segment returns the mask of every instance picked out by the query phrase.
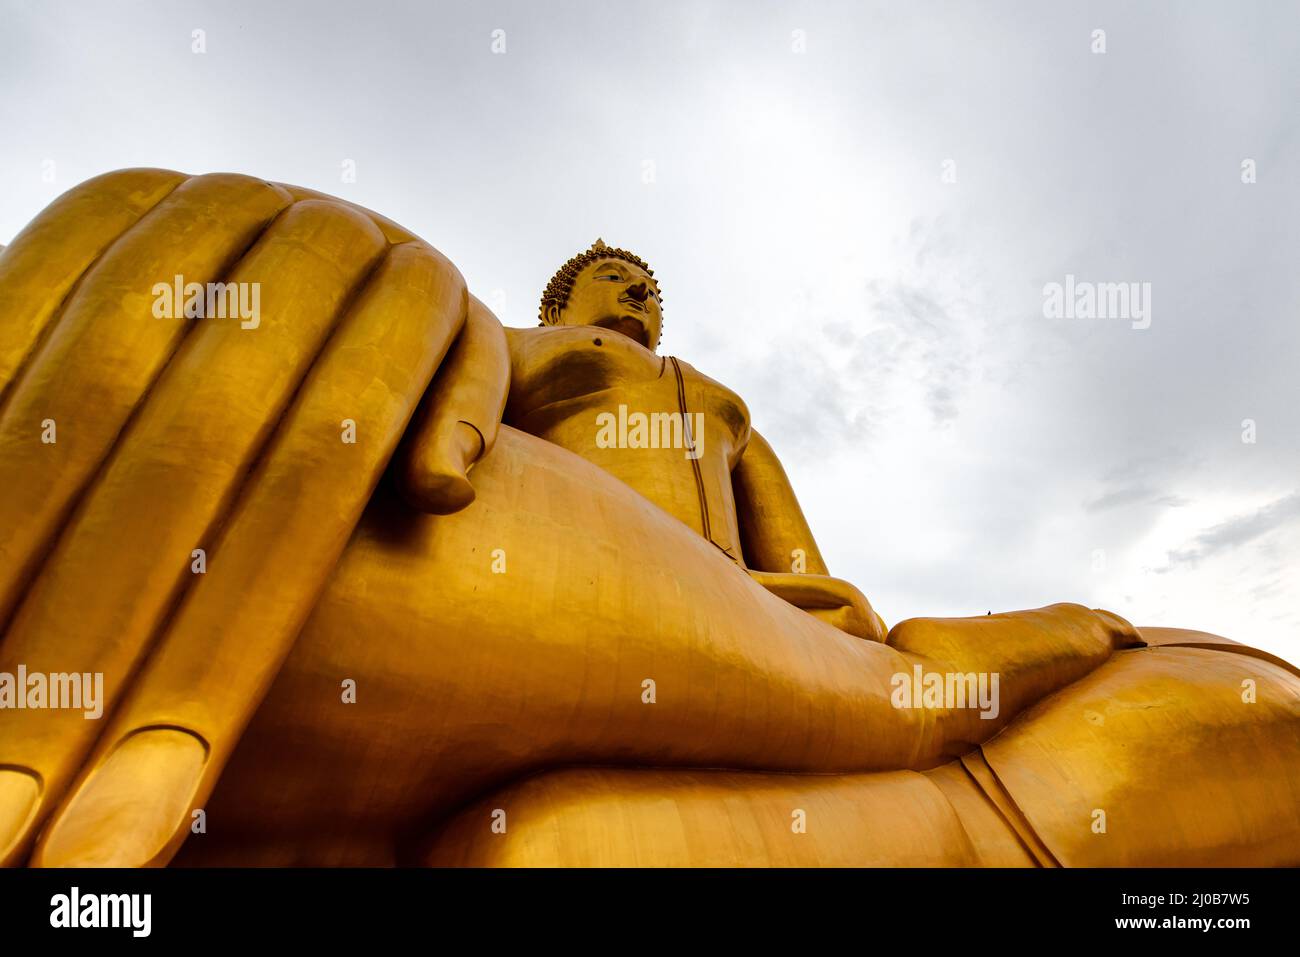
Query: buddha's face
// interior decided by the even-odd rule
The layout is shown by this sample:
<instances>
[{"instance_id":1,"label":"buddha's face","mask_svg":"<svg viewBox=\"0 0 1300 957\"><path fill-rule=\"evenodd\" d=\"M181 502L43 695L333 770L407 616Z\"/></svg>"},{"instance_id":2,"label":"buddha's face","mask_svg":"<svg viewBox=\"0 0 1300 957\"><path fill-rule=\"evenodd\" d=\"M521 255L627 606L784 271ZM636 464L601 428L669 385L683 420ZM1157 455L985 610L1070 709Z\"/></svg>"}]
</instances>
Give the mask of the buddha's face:
<instances>
[{"instance_id":1,"label":"buddha's face","mask_svg":"<svg viewBox=\"0 0 1300 957\"><path fill-rule=\"evenodd\" d=\"M552 324L596 326L626 335L652 351L656 348L660 337L662 320L657 282L640 267L616 258L602 258L591 262L581 270L575 279L565 306L561 310L554 306L549 307L548 319Z\"/></svg>"}]
</instances>

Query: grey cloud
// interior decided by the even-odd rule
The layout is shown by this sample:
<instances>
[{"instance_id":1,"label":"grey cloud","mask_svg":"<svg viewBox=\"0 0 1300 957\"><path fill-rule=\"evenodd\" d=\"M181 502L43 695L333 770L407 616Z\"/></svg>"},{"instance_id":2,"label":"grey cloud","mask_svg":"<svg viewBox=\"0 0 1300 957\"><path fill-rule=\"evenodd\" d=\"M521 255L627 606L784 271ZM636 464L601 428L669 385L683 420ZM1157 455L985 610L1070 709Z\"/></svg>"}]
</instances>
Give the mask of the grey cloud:
<instances>
[{"instance_id":1,"label":"grey cloud","mask_svg":"<svg viewBox=\"0 0 1300 957\"><path fill-rule=\"evenodd\" d=\"M1138 504L1166 507L1182 507L1189 502L1179 496L1163 493L1147 485L1137 484L1113 489L1086 503L1084 507L1088 512L1097 512L1112 508Z\"/></svg>"},{"instance_id":2,"label":"grey cloud","mask_svg":"<svg viewBox=\"0 0 1300 957\"><path fill-rule=\"evenodd\" d=\"M1183 448L1171 447L1145 451L1104 470L1100 479L1105 491L1083 502L1085 513L1093 514L1128 506L1141 506L1167 508L1179 508L1189 504L1189 499L1170 490L1178 486L1194 463L1191 457Z\"/></svg>"},{"instance_id":3,"label":"grey cloud","mask_svg":"<svg viewBox=\"0 0 1300 957\"><path fill-rule=\"evenodd\" d=\"M1275 578L1249 588L1249 593L1254 601L1263 601L1275 597L1283 588L1284 583L1282 579Z\"/></svg>"},{"instance_id":4,"label":"grey cloud","mask_svg":"<svg viewBox=\"0 0 1300 957\"><path fill-rule=\"evenodd\" d=\"M795 451L855 444L890 426L891 418L904 406L919 401L927 411L932 425L942 427L957 419L977 355L975 344L984 328L972 303L950 290L943 294L925 283L924 276L945 271L943 256L950 246L942 240L942 223L924 223L914 218L908 236L907 265L921 275L864 278L862 298L854 303L850 317L817 314L814 294L804 297L811 308L793 334L772 342L767 350L745 369L746 387L769 400L764 403L770 430Z\"/></svg>"},{"instance_id":5,"label":"grey cloud","mask_svg":"<svg viewBox=\"0 0 1300 957\"><path fill-rule=\"evenodd\" d=\"M1223 551L1239 547L1283 527L1300 516L1300 492L1294 492L1254 511L1235 516L1201 533L1183 548L1170 552L1168 558L1169 567L1184 564L1194 565Z\"/></svg>"}]
</instances>

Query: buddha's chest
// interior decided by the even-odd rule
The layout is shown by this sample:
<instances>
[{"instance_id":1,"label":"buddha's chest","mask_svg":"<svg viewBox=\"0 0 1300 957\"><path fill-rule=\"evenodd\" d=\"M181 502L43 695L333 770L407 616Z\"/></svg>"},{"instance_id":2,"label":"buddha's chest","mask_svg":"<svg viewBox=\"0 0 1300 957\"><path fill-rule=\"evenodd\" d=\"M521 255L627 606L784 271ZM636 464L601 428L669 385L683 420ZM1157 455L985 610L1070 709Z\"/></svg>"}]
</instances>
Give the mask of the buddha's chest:
<instances>
[{"instance_id":1,"label":"buddha's chest","mask_svg":"<svg viewBox=\"0 0 1300 957\"><path fill-rule=\"evenodd\" d=\"M749 413L739 395L679 360L658 356L623 335L595 327L567 327L535 330L511 330L512 382L505 420L537 435L574 416L609 412L628 425L630 441L637 442L641 424L667 428L672 416L687 416L705 426L723 444L739 452L749 431Z\"/></svg>"},{"instance_id":2,"label":"buddha's chest","mask_svg":"<svg viewBox=\"0 0 1300 957\"><path fill-rule=\"evenodd\" d=\"M625 337L596 327L532 330L512 336L512 384L505 419L508 424L566 448L606 470L714 542L734 558L740 558L730 474L749 439L749 413L738 395L678 359L657 356Z\"/></svg>"}]
</instances>

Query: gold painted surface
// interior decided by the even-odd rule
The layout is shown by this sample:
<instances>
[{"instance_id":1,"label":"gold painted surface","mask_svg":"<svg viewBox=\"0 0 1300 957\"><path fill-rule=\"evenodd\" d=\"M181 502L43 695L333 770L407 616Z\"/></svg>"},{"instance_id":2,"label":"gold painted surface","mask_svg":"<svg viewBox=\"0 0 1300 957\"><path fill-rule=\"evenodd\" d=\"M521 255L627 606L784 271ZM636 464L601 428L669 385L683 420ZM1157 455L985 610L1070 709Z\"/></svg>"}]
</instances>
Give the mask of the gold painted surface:
<instances>
[{"instance_id":1,"label":"gold painted surface","mask_svg":"<svg viewBox=\"0 0 1300 957\"><path fill-rule=\"evenodd\" d=\"M518 429L575 452L617 478L709 540L735 561L740 561L740 536L731 476L749 440L749 414L740 397L680 360L657 356L628 337L591 326L509 330L512 387L505 421ZM626 433L630 442L639 442L628 422L634 416L659 416L645 431L646 448L608 442ZM685 422L706 423L691 443ZM598 416L608 413L608 430L597 427Z\"/></svg>"},{"instance_id":2,"label":"gold painted surface","mask_svg":"<svg viewBox=\"0 0 1300 957\"><path fill-rule=\"evenodd\" d=\"M1018 826L1013 812L994 802L962 761L957 760L924 773L943 794L958 816L971 843L976 858L980 865L990 867L1020 867L1051 866L1051 861L1041 853L1034 839Z\"/></svg>"},{"instance_id":3,"label":"gold painted surface","mask_svg":"<svg viewBox=\"0 0 1300 957\"><path fill-rule=\"evenodd\" d=\"M1067 866L1267 866L1296 864L1300 835L1300 688L1291 672L1250 656L1190 647L1160 647L1119 653L1069 690L1040 704L982 749L992 770L1057 859ZM1253 692L1253 702L1242 701L1248 689Z\"/></svg>"},{"instance_id":4,"label":"gold painted surface","mask_svg":"<svg viewBox=\"0 0 1300 957\"><path fill-rule=\"evenodd\" d=\"M1134 627L1116 615L1072 604L965 619L911 619L889 629L860 589L830 575L775 451L753 430L743 399L682 360L657 354L663 319L658 279L637 256L599 243L565 264L544 293L538 329L505 331L440 253L388 219L321 194L244 177L132 170L97 178L59 199L0 255L0 560L0 672L103 672L105 717L54 709L0 710L0 855L9 864L362 864L407 863L1053 865L1133 863L1300 863L1300 676L1286 663L1211 635ZM260 323L155 317L151 288L174 278L261 284ZM899 680L927 674L1000 677L992 713L949 701L899 707ZM634 412L692 425L648 447L622 426ZM1104 803L1110 828L1099 842L1078 815ZM489 831L494 802L508 803L506 836ZM189 824L200 808L222 827L194 835ZM57 421L57 442L41 441L44 419Z\"/></svg>"},{"instance_id":5,"label":"gold painted surface","mask_svg":"<svg viewBox=\"0 0 1300 957\"><path fill-rule=\"evenodd\" d=\"M950 803L928 778L914 772L886 772L870 775L761 775L722 771L581 769L554 772L525 780L473 805L450 820L424 862L433 866L852 867L963 867L978 864L977 854Z\"/></svg>"}]
</instances>

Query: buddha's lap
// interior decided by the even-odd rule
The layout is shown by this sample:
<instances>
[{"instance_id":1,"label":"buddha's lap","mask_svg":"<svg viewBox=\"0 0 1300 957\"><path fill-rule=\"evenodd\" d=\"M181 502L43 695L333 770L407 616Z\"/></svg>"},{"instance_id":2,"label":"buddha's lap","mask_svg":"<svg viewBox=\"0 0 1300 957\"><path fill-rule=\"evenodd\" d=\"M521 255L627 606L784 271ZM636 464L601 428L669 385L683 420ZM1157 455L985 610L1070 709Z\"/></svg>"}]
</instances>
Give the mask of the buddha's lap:
<instances>
[{"instance_id":1,"label":"buddha's lap","mask_svg":"<svg viewBox=\"0 0 1300 957\"><path fill-rule=\"evenodd\" d=\"M250 827L388 829L435 817L457 802L532 771L562 765L608 763L794 771L870 770L907 767L914 754L919 713L890 708L888 679L901 660L890 648L849 638L767 594L712 546L605 474L562 450L507 428L494 452L472 474L479 500L462 513L444 518L413 513L387 492L379 493L218 790L233 816L257 813ZM340 702L340 684L349 677L357 683L355 705ZM264 809L268 793L282 816Z\"/></svg>"},{"instance_id":2,"label":"buddha's lap","mask_svg":"<svg viewBox=\"0 0 1300 957\"><path fill-rule=\"evenodd\" d=\"M920 719L890 708L888 676L900 670L900 655L882 645L852 638L773 597L709 543L605 473L560 448L505 428L495 449L472 473L478 500L460 514L434 517L409 510L390 490L380 489L227 772L222 787L256 804L258 793L298 794L309 805L367 817L415 816L527 769L557 762L618 761L807 768L902 766L911 756ZM356 681L356 704L341 703L341 684Z\"/></svg>"},{"instance_id":3,"label":"buddha's lap","mask_svg":"<svg viewBox=\"0 0 1300 957\"><path fill-rule=\"evenodd\" d=\"M1034 846L1040 859L1073 865L1168 864L1300 864L1300 808L1286 798L1300 787L1300 715L1295 706L1296 676L1244 656L1198 648L1123 651L1094 674L1024 714L1001 736L957 762L926 772L813 775L733 773L680 769L594 771L599 788L579 772L549 771L533 779L517 773L437 830L443 834L430 860L443 863L567 863L585 847L599 852L585 863L998 864L1030 863L1020 846ZM332 806L303 841L336 848L330 827L347 823L344 809ZM477 830L491 824L490 809L509 807L511 840L478 841ZM1243 674L1258 681L1259 710L1243 721L1238 693ZM808 842L790 838L793 811L805 810ZM976 851L951 840L955 813ZM277 826L274 842L293 842L293 830ZM664 833L665 813L677 826ZM547 840L531 841L540 827Z\"/></svg>"}]
</instances>

